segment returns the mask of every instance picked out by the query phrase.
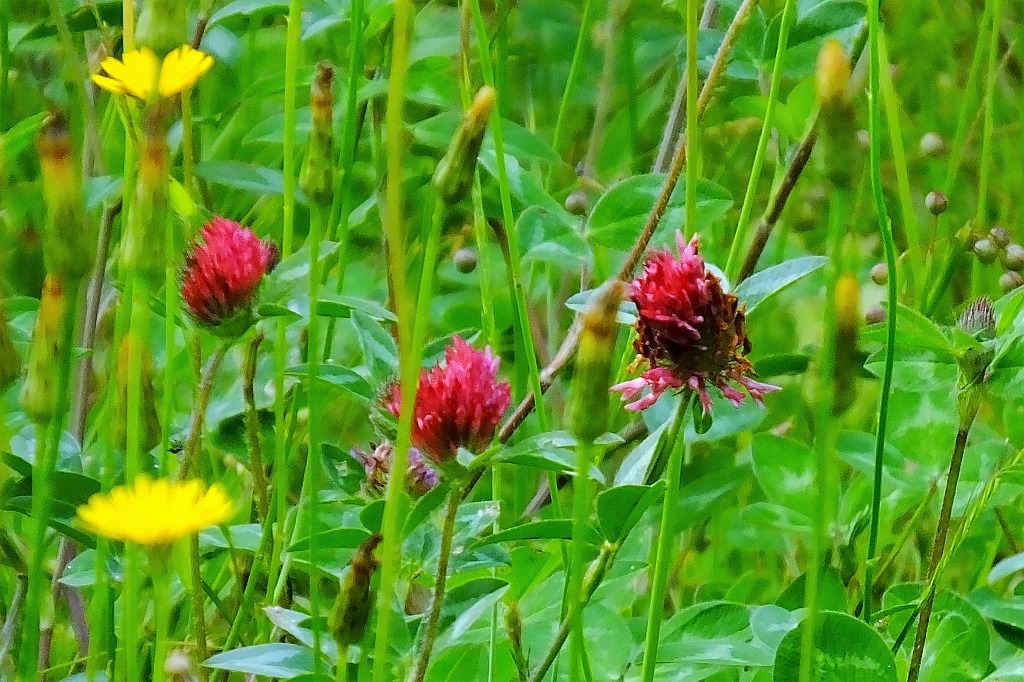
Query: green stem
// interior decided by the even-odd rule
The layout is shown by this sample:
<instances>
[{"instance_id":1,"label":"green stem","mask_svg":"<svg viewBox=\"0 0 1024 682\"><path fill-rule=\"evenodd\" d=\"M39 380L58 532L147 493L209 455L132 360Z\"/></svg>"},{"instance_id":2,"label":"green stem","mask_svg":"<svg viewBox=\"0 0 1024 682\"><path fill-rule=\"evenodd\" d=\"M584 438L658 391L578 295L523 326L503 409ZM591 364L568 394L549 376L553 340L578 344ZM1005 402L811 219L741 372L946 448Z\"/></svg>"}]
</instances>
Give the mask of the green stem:
<instances>
[{"instance_id":1,"label":"green stem","mask_svg":"<svg viewBox=\"0 0 1024 682\"><path fill-rule=\"evenodd\" d=\"M814 647L820 614L819 586L821 573L825 560L829 525L834 519L833 477L836 428L834 410L836 394L835 383L838 317L836 291L841 269L842 241L850 208L849 188L844 187L832 187L827 253L830 260L825 274L825 298L822 345L818 362L814 441L816 502L813 506L812 525L812 543L805 585L805 604L807 612L801 643L800 682L810 682Z\"/></svg>"},{"instance_id":2,"label":"green stem","mask_svg":"<svg viewBox=\"0 0 1024 682\"><path fill-rule=\"evenodd\" d=\"M696 232L697 184L700 165L696 155L700 133L698 125L700 114L698 107L698 55L699 0L687 0L686 25L686 47L687 66L686 121L687 129L685 139L686 166L685 171L685 195L686 199L684 232L688 238Z\"/></svg>"},{"instance_id":3,"label":"green stem","mask_svg":"<svg viewBox=\"0 0 1024 682\"><path fill-rule=\"evenodd\" d=\"M403 190L402 186L404 149L403 116L408 70L410 28L412 9L411 0L396 0L394 7L391 68L385 118L386 142L386 176L384 226L387 242L388 263L398 327L401 404L392 471L403 472L407 469L416 391L422 349L412 346L413 311L407 281L406 231L403 214ZM385 498L382 533L380 584L377 605L377 637L374 648L373 681L384 682L392 678L389 665L390 639L396 583L401 562L401 521L407 502L404 475L389 477Z\"/></svg>"},{"instance_id":4,"label":"green stem","mask_svg":"<svg viewBox=\"0 0 1024 682\"><path fill-rule=\"evenodd\" d=\"M264 339L263 333L257 333L249 345L246 355L243 371L243 395L245 406L245 414L246 430L252 475L257 516L261 524L266 527L270 512L269 489L263 457L263 448L261 439L259 417L256 407L254 386L259 348Z\"/></svg>"},{"instance_id":5,"label":"green stem","mask_svg":"<svg viewBox=\"0 0 1024 682\"><path fill-rule=\"evenodd\" d=\"M648 610L641 676L642 682L651 682L655 675L660 638L660 629L664 614L664 602L670 569L675 538L674 528L678 505L684 452L685 448L682 439L685 421L685 414L691 402L691 397L688 393L681 396L672 422L663 433L661 446L668 449L668 463L664 473L666 488L662 509Z\"/></svg>"},{"instance_id":6,"label":"green stem","mask_svg":"<svg viewBox=\"0 0 1024 682\"><path fill-rule=\"evenodd\" d=\"M75 339L80 281L64 283L65 306L60 333L60 343L57 355L57 382L53 388L56 399L53 413L49 421L37 423L37 460L33 475L32 500L32 518L35 522L25 607L24 632L20 655L20 678L31 681L37 677L42 604L48 590L49 576L45 569L46 535L52 504L52 481L59 453L64 424L69 409L72 380L73 351Z\"/></svg>"},{"instance_id":7,"label":"green stem","mask_svg":"<svg viewBox=\"0 0 1024 682\"><path fill-rule=\"evenodd\" d=\"M164 682L166 678L165 664L168 652L171 610L170 583L170 571L163 557L151 556L151 563L157 564L152 574L153 588L155 632L155 650L153 664L153 682Z\"/></svg>"},{"instance_id":8,"label":"green stem","mask_svg":"<svg viewBox=\"0 0 1024 682\"><path fill-rule=\"evenodd\" d=\"M958 430L945 486L944 496L930 560L925 579L930 585L922 603L916 636L907 678L907 682L916 682L920 671L930 618L934 601L935 587L932 583L943 557L957 485L972 419L965 427Z\"/></svg>"},{"instance_id":9,"label":"green stem","mask_svg":"<svg viewBox=\"0 0 1024 682\"><path fill-rule=\"evenodd\" d=\"M584 588L585 568L589 545L586 536L593 492L593 483L590 477L590 469L595 458L596 450L594 443L586 438L579 442L577 449L576 472L573 485L573 555L570 567L568 592L571 611L577 614L573 627L573 634L570 676L572 680L578 680L585 652L584 625L582 619L582 611L587 598ZM557 494L557 489L552 487L552 495Z\"/></svg>"},{"instance_id":10,"label":"green stem","mask_svg":"<svg viewBox=\"0 0 1024 682\"><path fill-rule=\"evenodd\" d=\"M192 535L189 540L190 589L191 593L196 642L196 655L201 663L209 657L207 642L207 633L206 614L205 591L203 587L202 568L198 535Z\"/></svg>"},{"instance_id":11,"label":"green stem","mask_svg":"<svg viewBox=\"0 0 1024 682\"><path fill-rule=\"evenodd\" d=\"M122 5L122 34L123 50L127 52L135 49L135 30L136 26L135 5L134 0L123 0Z\"/></svg>"},{"instance_id":12,"label":"green stem","mask_svg":"<svg viewBox=\"0 0 1024 682\"><path fill-rule=\"evenodd\" d=\"M315 541L319 527L319 492L322 463L322 440L321 429L323 418L322 392L319 388L319 350L321 346L321 323L318 311L319 290L321 279L320 247L324 236L327 208L313 203L311 207L310 231L308 236L310 271L308 279L309 317L308 329L307 388L309 448L306 464L309 481L307 502L309 531L310 593L311 618L317 619L321 612L320 582L317 575L319 542ZM322 628L313 628L314 652L320 652ZM322 656L315 655L314 660L314 675L321 674Z\"/></svg>"},{"instance_id":13,"label":"green stem","mask_svg":"<svg viewBox=\"0 0 1024 682\"><path fill-rule=\"evenodd\" d=\"M735 233L730 250L725 272L728 279L734 281L741 265L741 253L749 232L751 213L762 171L767 147L773 128L772 124L782 78L789 33L795 17L795 0L786 0L780 26L775 61L773 68L764 120L754 158Z\"/></svg>"},{"instance_id":14,"label":"green stem","mask_svg":"<svg viewBox=\"0 0 1024 682\"><path fill-rule=\"evenodd\" d=\"M557 155L561 146L564 125L578 77L579 70L584 57L585 48L591 31L593 19L593 2L589 0L584 0L581 23L565 87L560 102L552 139L552 148ZM558 166L554 164L549 172L547 184L548 191L552 189L554 179ZM500 117L501 107L495 106L496 116ZM488 80L485 72L485 81L489 84L493 84L493 78ZM474 0L474 7L478 9L479 5L478 0ZM478 22L477 31L481 31L482 27ZM481 46L481 52L486 49ZM509 225L510 231L513 226Z\"/></svg>"},{"instance_id":15,"label":"green stem","mask_svg":"<svg viewBox=\"0 0 1024 682\"><path fill-rule=\"evenodd\" d=\"M880 520L884 450L887 427L889 403L893 379L897 325L898 279L894 238L882 188L881 162L880 79L880 53L879 0L871 0L868 7L869 73L869 133L870 141L869 158L872 194L879 229L882 239L888 273L887 292L888 313L886 317L887 329L886 345L887 349L880 398L875 448L871 513L865 575L864 607L863 612L866 621L870 622L872 610L871 596L872 564L876 554Z\"/></svg>"},{"instance_id":16,"label":"green stem","mask_svg":"<svg viewBox=\"0 0 1024 682\"><path fill-rule=\"evenodd\" d=\"M330 238L337 241L338 271L334 293L341 293L344 286L348 261L347 255L349 238L352 197L352 174L358 142L358 128L366 110L366 105L359 106L357 94L364 62L363 30L365 7L365 0L352 0L350 11L350 27L348 77L345 106L345 119L340 162L341 167L337 177L334 195L336 199L329 221ZM329 358L335 337L336 319L332 317L328 323L324 348L324 359Z\"/></svg>"},{"instance_id":17,"label":"green stem","mask_svg":"<svg viewBox=\"0 0 1024 682\"><path fill-rule=\"evenodd\" d=\"M283 146L283 195L282 258L288 258L293 249L296 182L296 93L299 56L301 19L303 0L290 0L285 53L285 72ZM275 385L274 390L275 446L273 470L274 486L277 492L276 526L271 554L268 587L276 584L280 576L287 512L287 496L283 492L288 486L288 463L286 443L286 395L285 376L288 360L287 319L282 317L278 319L275 341Z\"/></svg>"},{"instance_id":18,"label":"green stem","mask_svg":"<svg viewBox=\"0 0 1024 682\"><path fill-rule=\"evenodd\" d=\"M976 228L981 229L988 224L989 191L991 171L993 161L992 144L994 121L994 97L999 61L999 38L1002 27L1002 0L991 0L985 4L992 7L992 25L990 35L984 103L983 127L981 153L979 165L978 203L976 217Z\"/></svg>"},{"instance_id":19,"label":"green stem","mask_svg":"<svg viewBox=\"0 0 1024 682\"><path fill-rule=\"evenodd\" d=\"M437 633L445 591L458 508L465 492L460 488L453 488L450 494L441 530L441 543L435 582L434 592L426 624L423 641L413 677L413 682L424 682Z\"/></svg>"},{"instance_id":20,"label":"green stem","mask_svg":"<svg viewBox=\"0 0 1024 682\"><path fill-rule=\"evenodd\" d=\"M7 128L9 89L9 74L11 67L11 57L9 37L10 21L10 0L0 0L0 132L5 132Z\"/></svg>"},{"instance_id":21,"label":"green stem","mask_svg":"<svg viewBox=\"0 0 1024 682\"><path fill-rule=\"evenodd\" d=\"M165 360L163 381L162 410L163 421L162 428L162 445L158 461L161 475L169 472L170 438L174 413L174 394L176 375L174 368L174 350L176 346L176 321L179 305L177 282L177 274L172 255L175 251L174 229L169 224L165 232L165 250L167 260L165 266L164 327Z\"/></svg>"},{"instance_id":22,"label":"green stem","mask_svg":"<svg viewBox=\"0 0 1024 682\"><path fill-rule=\"evenodd\" d=\"M539 431L546 431L548 422L542 399L543 392L535 346L529 324L525 293L522 278L521 258L511 200L510 185L506 166L502 119L500 113L503 94L497 90L496 95L497 102L491 114L490 125L494 140L497 174L503 217L508 244L510 278L512 282L516 316L515 334L526 356L531 390L536 397L536 408ZM485 83L494 87L494 75L486 29L479 0L472 0L473 19L478 41L478 52Z\"/></svg>"}]
</instances>

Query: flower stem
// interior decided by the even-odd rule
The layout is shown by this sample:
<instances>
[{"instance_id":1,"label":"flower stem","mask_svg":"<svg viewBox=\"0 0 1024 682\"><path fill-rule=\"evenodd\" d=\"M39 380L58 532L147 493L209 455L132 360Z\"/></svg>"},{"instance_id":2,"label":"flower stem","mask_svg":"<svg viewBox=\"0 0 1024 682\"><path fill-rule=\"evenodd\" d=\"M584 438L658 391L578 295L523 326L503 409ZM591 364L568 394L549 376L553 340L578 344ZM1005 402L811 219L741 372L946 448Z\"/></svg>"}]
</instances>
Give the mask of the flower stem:
<instances>
[{"instance_id":1,"label":"flower stem","mask_svg":"<svg viewBox=\"0 0 1024 682\"><path fill-rule=\"evenodd\" d=\"M65 419L68 411L72 382L72 367L80 281L64 282L65 307L62 318L57 356L57 382L53 388L56 399L53 412L48 421L37 423L37 461L33 473L32 500L32 518L35 522L28 578L28 588L25 605L24 631L20 654L20 679L31 680L37 678L42 604L48 585L48 575L45 569L46 535L51 509L51 485L56 466Z\"/></svg>"},{"instance_id":2,"label":"flower stem","mask_svg":"<svg viewBox=\"0 0 1024 682\"><path fill-rule=\"evenodd\" d=\"M700 115L698 108L698 33L700 0L687 0L686 15L686 58L687 62L686 73L687 82L686 101L686 123L685 152L686 158L685 181L685 218L684 233L688 239L696 233L697 183L699 176L699 166L697 152L700 133L698 123Z\"/></svg>"},{"instance_id":3,"label":"flower stem","mask_svg":"<svg viewBox=\"0 0 1024 682\"><path fill-rule=\"evenodd\" d=\"M806 575L804 602L807 612L801 643L800 682L809 682L812 678L812 661L820 611L819 585L828 542L828 530L836 515L833 488L834 453L836 448L835 387L838 323L836 290L841 271L842 241L851 204L849 187L834 186L830 188L832 199L829 212L829 225L826 251L829 261L825 276L825 297L822 344L818 361L817 384L815 397L814 478L817 499L813 507L811 549Z\"/></svg>"},{"instance_id":4,"label":"flower stem","mask_svg":"<svg viewBox=\"0 0 1024 682\"><path fill-rule=\"evenodd\" d=\"M562 138L564 125L575 88L581 63L585 56L585 48L590 36L593 19L593 7L594 3L590 0L584 0L580 27L564 90L560 102L552 138L552 148L558 155ZM547 190L551 190L558 165L552 165L548 175ZM500 107L496 107L496 111L500 114ZM487 82L492 85L492 80Z\"/></svg>"},{"instance_id":5,"label":"flower stem","mask_svg":"<svg viewBox=\"0 0 1024 682\"><path fill-rule=\"evenodd\" d=\"M441 543L435 582L434 592L429 611L423 641L413 677L413 682L424 682L437 634L437 629L443 604L458 508L465 492L462 488L454 487L450 493L441 531Z\"/></svg>"},{"instance_id":6,"label":"flower stem","mask_svg":"<svg viewBox=\"0 0 1024 682\"><path fill-rule=\"evenodd\" d=\"M245 406L246 430L256 505L257 516L261 524L266 525L270 510L269 489L263 457L259 418L255 403L255 391L254 386L259 348L265 338L261 331L254 336L248 347L243 370L243 394Z\"/></svg>"},{"instance_id":7,"label":"flower stem","mask_svg":"<svg viewBox=\"0 0 1024 682\"><path fill-rule=\"evenodd\" d=\"M966 426L958 430L946 481L944 495L930 561L925 578L926 582L931 583L943 558L956 490L972 419ZM922 603L916 636L907 678L907 682L916 682L920 671L930 618L934 602L935 592L935 585L929 585Z\"/></svg>"},{"instance_id":8,"label":"flower stem","mask_svg":"<svg viewBox=\"0 0 1024 682\"><path fill-rule=\"evenodd\" d=\"M409 57L409 32L412 10L411 0L395 0L391 65L386 113L386 178L384 224L387 242L388 263L398 328L400 384L402 403L398 425L392 471L403 472L407 469L415 397L422 349L411 345L413 314L410 292L407 283L406 231L403 216L403 117ZM385 682L393 677L389 667L390 638L396 582L401 562L401 518L408 504L403 475L389 477L383 513L380 584L377 602L377 637L374 648L373 682Z\"/></svg>"},{"instance_id":9,"label":"flower stem","mask_svg":"<svg viewBox=\"0 0 1024 682\"><path fill-rule=\"evenodd\" d=\"M281 250L282 259L292 254L293 246L296 184L296 93L300 43L300 34L303 0L291 0L289 7L285 54L285 73L283 143L283 220ZM273 470L274 486L277 491L276 527L271 555L268 585L275 585L279 580L285 536L285 522L287 515L287 496L283 493L288 484L286 392L285 375L288 359L287 318L278 318L275 342L275 383L274 388L275 446Z\"/></svg>"},{"instance_id":10,"label":"flower stem","mask_svg":"<svg viewBox=\"0 0 1024 682\"><path fill-rule=\"evenodd\" d=\"M317 620L321 611L320 582L316 573L319 554L319 544L316 540L319 529L319 498L320 476L322 469L322 439L321 430L323 419L322 391L319 386L319 350L322 346L320 316L318 312L319 291L321 279L320 247L324 236L328 208L319 205L314 200L311 205L310 229L307 240L309 249L310 269L308 281L309 315L308 329L307 387L309 446L306 464L306 473L309 479L307 503L309 536L310 585L310 616ZM320 652L322 628L313 628L313 652ZM323 663L321 655L314 655L314 675L320 674Z\"/></svg>"},{"instance_id":11,"label":"flower stem","mask_svg":"<svg viewBox=\"0 0 1024 682\"><path fill-rule=\"evenodd\" d=\"M872 614L871 588L873 580L873 562L876 554L880 521L884 450L887 427L889 403L893 380L897 318L896 311L898 288L896 257L893 233L883 194L881 168L880 74L879 31L879 0L871 0L868 10L869 51L869 129L870 145L869 154L872 194L888 272L887 299L889 313L886 317L887 329L886 344L887 348L879 407L874 458L874 468L871 512L865 574L863 608L864 620L870 622Z\"/></svg>"},{"instance_id":12,"label":"flower stem","mask_svg":"<svg viewBox=\"0 0 1024 682\"><path fill-rule=\"evenodd\" d=\"M673 528L677 513L684 448L682 437L685 421L685 414L691 402L691 397L688 393L681 396L673 420L663 433L660 445L668 450L668 463L664 473L666 488L662 509L649 603L641 677L644 682L651 682L654 678L660 638L660 628L664 613L663 607L675 537Z\"/></svg>"},{"instance_id":13,"label":"flower stem","mask_svg":"<svg viewBox=\"0 0 1024 682\"><path fill-rule=\"evenodd\" d=\"M210 401L214 382L228 350L232 346L232 341L225 341L217 347L207 364L201 380L196 404L193 412L189 435L185 447L182 464L179 473L179 479L185 480L192 475L192 469L198 466L198 459L200 451L206 411Z\"/></svg>"},{"instance_id":14,"label":"flower stem","mask_svg":"<svg viewBox=\"0 0 1024 682\"><path fill-rule=\"evenodd\" d=\"M733 238L725 271L728 279L733 282L739 273L741 251L749 232L751 213L765 158L765 154L773 126L774 113L778 99L784 66L789 33L795 17L795 0L786 0L779 29L779 35L764 119L740 213Z\"/></svg>"},{"instance_id":15,"label":"flower stem","mask_svg":"<svg viewBox=\"0 0 1024 682\"><path fill-rule=\"evenodd\" d=\"M171 611L170 582L170 571L163 557L151 557L151 563L157 564L152 572L153 588L155 630L155 647L153 663L153 682L164 682L166 678L165 662L167 658Z\"/></svg>"},{"instance_id":16,"label":"flower stem","mask_svg":"<svg viewBox=\"0 0 1024 682\"><path fill-rule=\"evenodd\" d=\"M584 587L588 546L585 536L587 530L593 492L593 483L590 477L590 469L594 460L596 449L592 440L584 438L580 440L577 449L576 473L573 484L573 557L569 568L568 601L571 610L577 614L573 627L573 634L570 679L578 679L585 655L585 639L582 615L587 596ZM552 489L553 496L557 493L557 489Z\"/></svg>"}]
</instances>

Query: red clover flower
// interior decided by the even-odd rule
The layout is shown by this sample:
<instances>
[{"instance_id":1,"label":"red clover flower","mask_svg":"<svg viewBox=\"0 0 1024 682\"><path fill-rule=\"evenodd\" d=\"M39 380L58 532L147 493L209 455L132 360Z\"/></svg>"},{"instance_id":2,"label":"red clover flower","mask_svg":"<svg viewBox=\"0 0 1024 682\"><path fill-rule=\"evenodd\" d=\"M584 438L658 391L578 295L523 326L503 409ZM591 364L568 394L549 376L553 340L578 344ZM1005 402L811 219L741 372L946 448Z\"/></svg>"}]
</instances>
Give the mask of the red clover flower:
<instances>
[{"instance_id":1,"label":"red clover flower","mask_svg":"<svg viewBox=\"0 0 1024 682\"><path fill-rule=\"evenodd\" d=\"M753 379L753 368L744 356L750 351L750 342L746 335L744 314L735 295L725 292L718 277L708 271L704 260L699 254L696 236L686 245L681 233L677 233L678 260L670 251L654 251L647 260L643 272L630 286L630 297L638 309L635 348L639 355L638 361L646 361L650 367L637 378L612 386L613 391L621 392L624 400L635 398L648 386L651 392L627 405L627 409L642 410L652 406L666 390L689 389L697 394L705 411L709 412L712 402L707 386L714 386L738 408L746 396L737 386L745 390L757 403L763 404L763 395L780 389Z\"/></svg>"}]
</instances>

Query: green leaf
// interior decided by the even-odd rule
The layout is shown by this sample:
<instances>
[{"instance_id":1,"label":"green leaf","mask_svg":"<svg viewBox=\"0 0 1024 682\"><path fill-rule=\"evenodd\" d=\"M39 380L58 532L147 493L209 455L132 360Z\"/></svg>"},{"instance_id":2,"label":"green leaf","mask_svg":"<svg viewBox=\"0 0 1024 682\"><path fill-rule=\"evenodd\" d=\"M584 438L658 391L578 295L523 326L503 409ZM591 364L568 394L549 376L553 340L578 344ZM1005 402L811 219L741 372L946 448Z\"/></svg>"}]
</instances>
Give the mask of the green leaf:
<instances>
[{"instance_id":1,"label":"green leaf","mask_svg":"<svg viewBox=\"0 0 1024 682\"><path fill-rule=\"evenodd\" d=\"M795 258L753 274L737 286L734 292L742 304L746 304L746 314L750 315L760 304L802 278L823 267L829 260L821 255Z\"/></svg>"},{"instance_id":2,"label":"green leaf","mask_svg":"<svg viewBox=\"0 0 1024 682\"><path fill-rule=\"evenodd\" d=\"M1018 553L1000 561L992 568L988 575L987 579L989 584L997 582L1003 578L1018 572L1024 569L1024 553Z\"/></svg>"},{"instance_id":3,"label":"green leaf","mask_svg":"<svg viewBox=\"0 0 1024 682\"><path fill-rule=\"evenodd\" d=\"M308 536L300 539L288 548L288 552L298 552L309 551L314 544L317 549L354 549L358 547L370 536L370 532L362 528L333 528L319 533L312 538Z\"/></svg>"},{"instance_id":4,"label":"green leaf","mask_svg":"<svg viewBox=\"0 0 1024 682\"><path fill-rule=\"evenodd\" d=\"M621 485L602 491L597 498L597 512L600 528L605 538L612 542L621 542L639 521L643 515L659 498L663 494L664 481L659 481L654 485Z\"/></svg>"},{"instance_id":5,"label":"green leaf","mask_svg":"<svg viewBox=\"0 0 1024 682\"><path fill-rule=\"evenodd\" d=\"M843 613L826 611L820 614L819 633L815 640L810 679L814 681L843 682L897 682L896 662L889 648L879 634L867 624ZM774 682L798 682L800 678L801 645L804 630L807 626L806 619L783 638L777 650L774 662Z\"/></svg>"},{"instance_id":6,"label":"green leaf","mask_svg":"<svg viewBox=\"0 0 1024 682\"><path fill-rule=\"evenodd\" d=\"M275 606L264 607L264 612L273 624L312 650L316 639L313 631L303 625L309 618L308 614ZM337 661L338 655L337 645L330 636L322 636L320 644L321 651L328 660L333 662Z\"/></svg>"},{"instance_id":7,"label":"green leaf","mask_svg":"<svg viewBox=\"0 0 1024 682\"><path fill-rule=\"evenodd\" d=\"M273 643L240 648L218 654L206 660L203 665L210 668L280 679L291 679L303 674L311 673L314 668L314 660L312 651L305 647L288 643Z\"/></svg>"},{"instance_id":8,"label":"green leaf","mask_svg":"<svg viewBox=\"0 0 1024 682\"><path fill-rule=\"evenodd\" d=\"M319 365L317 381L321 383L343 389L363 400L370 401L374 400L375 392L368 382L364 378L348 367L333 364L327 365ZM308 368L305 363L287 368L286 375L304 379L308 378Z\"/></svg>"},{"instance_id":9,"label":"green leaf","mask_svg":"<svg viewBox=\"0 0 1024 682\"><path fill-rule=\"evenodd\" d=\"M631 177L612 186L596 202L588 222L587 237L594 243L614 249L627 250L631 248L642 229L664 185L665 176L661 174L646 174ZM724 188L707 180L701 180L697 187L699 223L694 231L700 231L724 215L732 204L732 197ZM663 234L669 227L682 229L685 225L685 194L681 182L670 198L666 212L661 222Z\"/></svg>"},{"instance_id":10,"label":"green leaf","mask_svg":"<svg viewBox=\"0 0 1024 682\"><path fill-rule=\"evenodd\" d=\"M500 531L480 540L474 544L472 548L477 548L498 543L518 541L541 540L552 540L556 539L567 540L572 540L572 521L568 519L548 519L526 523ZM601 543L601 537L592 527L587 526L588 531L584 540L589 544L597 546Z\"/></svg>"},{"instance_id":11,"label":"green leaf","mask_svg":"<svg viewBox=\"0 0 1024 682\"><path fill-rule=\"evenodd\" d=\"M36 135L42 126L47 116L45 111L25 118L14 125L0 136L0 169L11 162L23 151L32 145Z\"/></svg>"},{"instance_id":12,"label":"green leaf","mask_svg":"<svg viewBox=\"0 0 1024 682\"><path fill-rule=\"evenodd\" d=\"M751 450L754 473L766 495L771 500L797 510L806 509L809 494L814 483L813 458L810 447L799 441L780 437L767 433L759 433L754 436L751 445Z\"/></svg>"},{"instance_id":13,"label":"green leaf","mask_svg":"<svg viewBox=\"0 0 1024 682\"><path fill-rule=\"evenodd\" d=\"M283 194L284 177L279 170L238 161L205 161L195 165L195 173L209 182L231 188L250 192L260 195L279 195ZM300 197L301 192L297 190L297 199L304 203L304 198Z\"/></svg>"},{"instance_id":14,"label":"green leaf","mask_svg":"<svg viewBox=\"0 0 1024 682\"><path fill-rule=\"evenodd\" d=\"M241 16L246 17L257 15L274 15L281 16L287 14L289 7L289 2L282 0L236 0L229 3L214 13L210 18L207 26L212 27L227 19Z\"/></svg>"},{"instance_id":15,"label":"green leaf","mask_svg":"<svg viewBox=\"0 0 1024 682\"><path fill-rule=\"evenodd\" d=\"M317 311L321 316L341 318L346 318L356 311L362 312L374 320L392 322L397 322L397 316L375 301L348 296L334 296L327 299L320 299L317 303Z\"/></svg>"}]
</instances>

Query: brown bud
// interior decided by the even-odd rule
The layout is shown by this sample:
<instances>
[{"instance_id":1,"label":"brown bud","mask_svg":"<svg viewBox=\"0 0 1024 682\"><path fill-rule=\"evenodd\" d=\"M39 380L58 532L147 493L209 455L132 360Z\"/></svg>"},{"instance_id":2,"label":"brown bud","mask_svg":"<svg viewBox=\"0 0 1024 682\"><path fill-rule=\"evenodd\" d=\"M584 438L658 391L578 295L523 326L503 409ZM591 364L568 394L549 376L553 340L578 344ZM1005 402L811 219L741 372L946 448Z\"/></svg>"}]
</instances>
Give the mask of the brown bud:
<instances>
[{"instance_id":1,"label":"brown bud","mask_svg":"<svg viewBox=\"0 0 1024 682\"><path fill-rule=\"evenodd\" d=\"M934 132L928 132L922 136L919 143L920 151L922 155L927 157L936 156L945 152L947 146L945 140L938 134Z\"/></svg>"},{"instance_id":2,"label":"brown bud","mask_svg":"<svg viewBox=\"0 0 1024 682\"><path fill-rule=\"evenodd\" d=\"M977 240L974 244L974 251L980 261L984 264L989 264L994 262L999 252L996 246L987 238Z\"/></svg>"},{"instance_id":3,"label":"brown bud","mask_svg":"<svg viewBox=\"0 0 1024 682\"><path fill-rule=\"evenodd\" d=\"M885 285L888 280L888 266L884 263L878 263L870 270L870 276L873 282L878 285Z\"/></svg>"},{"instance_id":4,"label":"brown bud","mask_svg":"<svg viewBox=\"0 0 1024 682\"><path fill-rule=\"evenodd\" d=\"M927 208L931 214L937 216L943 214L948 208L948 196L943 192L936 190L926 194L925 203Z\"/></svg>"},{"instance_id":5,"label":"brown bud","mask_svg":"<svg viewBox=\"0 0 1024 682\"><path fill-rule=\"evenodd\" d=\"M1008 231L1005 227L996 225L989 232L989 239L997 246L1001 248L1007 247L1010 243L1010 235Z\"/></svg>"},{"instance_id":6,"label":"brown bud","mask_svg":"<svg viewBox=\"0 0 1024 682\"><path fill-rule=\"evenodd\" d=\"M585 191L581 190L575 190L566 197L565 204L566 210L573 215L582 216L586 215L590 209L590 204L589 197Z\"/></svg>"},{"instance_id":7,"label":"brown bud","mask_svg":"<svg viewBox=\"0 0 1024 682\"><path fill-rule=\"evenodd\" d=\"M453 261L458 272L465 274L472 272L476 268L478 259L477 254L474 250L466 248L459 248L453 255Z\"/></svg>"},{"instance_id":8,"label":"brown bud","mask_svg":"<svg viewBox=\"0 0 1024 682\"><path fill-rule=\"evenodd\" d=\"M328 61L322 61L318 66L311 89L310 97L312 125L306 152L300 172L300 186L309 199L323 205L329 205L333 199L335 172L335 163L333 121L333 101L332 86L334 74L333 66Z\"/></svg>"},{"instance_id":9,"label":"brown bud","mask_svg":"<svg viewBox=\"0 0 1024 682\"><path fill-rule=\"evenodd\" d=\"M865 321L868 325L882 323L885 319L886 314L884 309L879 305L873 305L865 312Z\"/></svg>"},{"instance_id":10,"label":"brown bud","mask_svg":"<svg viewBox=\"0 0 1024 682\"><path fill-rule=\"evenodd\" d=\"M1009 293L1024 285L1024 279L1019 272L1010 270L1003 273L999 280L1000 287L1004 293Z\"/></svg>"},{"instance_id":11,"label":"brown bud","mask_svg":"<svg viewBox=\"0 0 1024 682\"><path fill-rule=\"evenodd\" d=\"M1009 270L1021 270L1024 266L1024 247L1015 243L1011 243L1006 246L1004 250L1000 252L1000 260L1004 267Z\"/></svg>"}]
</instances>

